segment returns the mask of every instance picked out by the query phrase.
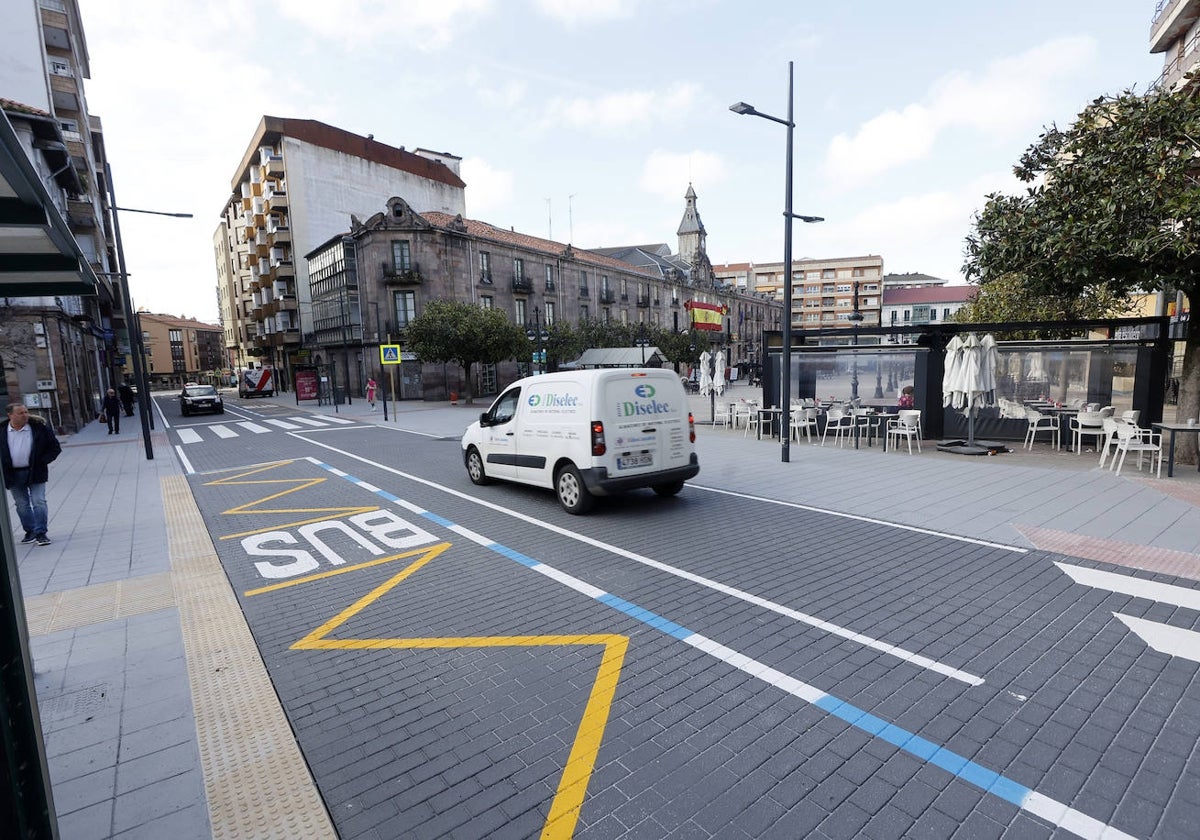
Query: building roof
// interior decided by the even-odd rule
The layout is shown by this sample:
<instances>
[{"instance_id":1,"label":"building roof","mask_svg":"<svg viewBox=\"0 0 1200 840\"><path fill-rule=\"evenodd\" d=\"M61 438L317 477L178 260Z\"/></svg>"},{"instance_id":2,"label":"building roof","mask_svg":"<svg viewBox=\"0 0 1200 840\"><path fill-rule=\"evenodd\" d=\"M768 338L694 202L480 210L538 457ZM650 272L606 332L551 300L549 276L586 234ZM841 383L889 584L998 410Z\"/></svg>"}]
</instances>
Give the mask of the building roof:
<instances>
[{"instance_id":1,"label":"building roof","mask_svg":"<svg viewBox=\"0 0 1200 840\"><path fill-rule=\"evenodd\" d=\"M947 280L922 273L912 272L898 274L894 273L884 274L883 281L885 285L935 286L947 285Z\"/></svg>"},{"instance_id":2,"label":"building roof","mask_svg":"<svg viewBox=\"0 0 1200 840\"><path fill-rule=\"evenodd\" d=\"M263 116L252 140L231 183L231 189L236 192L260 147L265 144L274 144L283 136L373 162L458 188L464 188L466 183L447 166L404 149L390 146L375 140L314 120ZM445 153L448 158L456 157Z\"/></svg>"},{"instance_id":3,"label":"building roof","mask_svg":"<svg viewBox=\"0 0 1200 840\"><path fill-rule=\"evenodd\" d=\"M964 303L973 299L979 290L977 286L964 285L960 286L928 286L897 288L883 288L882 305L887 306L921 304Z\"/></svg>"},{"instance_id":4,"label":"building roof","mask_svg":"<svg viewBox=\"0 0 1200 840\"><path fill-rule=\"evenodd\" d=\"M683 259L671 254L666 244L660 245L632 246L623 246L595 249L591 252L614 258L625 264L634 266L653 273L657 277L661 278L676 272L683 277L689 276L691 268Z\"/></svg>"},{"instance_id":5,"label":"building roof","mask_svg":"<svg viewBox=\"0 0 1200 840\"><path fill-rule=\"evenodd\" d=\"M221 332L223 327L202 322L194 318L186 318L163 314L153 313L140 310L137 314L139 318L172 327Z\"/></svg>"},{"instance_id":6,"label":"building roof","mask_svg":"<svg viewBox=\"0 0 1200 840\"><path fill-rule=\"evenodd\" d=\"M504 229L479 220L461 219L469 235L528 250L542 253L556 258L568 255L576 261L598 267L644 274L648 277L655 276L645 269L594 251L573 248L568 244L529 235L511 229ZM431 224L440 228L448 228L459 218L436 210L418 214Z\"/></svg>"},{"instance_id":7,"label":"building roof","mask_svg":"<svg viewBox=\"0 0 1200 840\"><path fill-rule=\"evenodd\" d=\"M574 367L643 367L643 358L647 366L660 366L665 359L658 347L648 346L647 347L593 348L584 351L580 358L574 362ZM651 365L652 360L657 364Z\"/></svg>"}]
</instances>

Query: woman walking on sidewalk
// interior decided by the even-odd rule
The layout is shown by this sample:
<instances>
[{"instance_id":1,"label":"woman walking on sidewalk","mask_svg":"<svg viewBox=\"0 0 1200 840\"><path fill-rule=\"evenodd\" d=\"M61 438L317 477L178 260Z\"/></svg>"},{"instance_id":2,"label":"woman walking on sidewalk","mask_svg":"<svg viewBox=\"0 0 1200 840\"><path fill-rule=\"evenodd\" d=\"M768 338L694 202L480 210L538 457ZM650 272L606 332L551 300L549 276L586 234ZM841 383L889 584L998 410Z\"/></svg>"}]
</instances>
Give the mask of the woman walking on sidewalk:
<instances>
[{"instance_id":1,"label":"woman walking on sidewalk","mask_svg":"<svg viewBox=\"0 0 1200 840\"><path fill-rule=\"evenodd\" d=\"M369 376L366 385L366 399L370 405L371 411L375 411L375 399L377 387L376 381Z\"/></svg>"}]
</instances>

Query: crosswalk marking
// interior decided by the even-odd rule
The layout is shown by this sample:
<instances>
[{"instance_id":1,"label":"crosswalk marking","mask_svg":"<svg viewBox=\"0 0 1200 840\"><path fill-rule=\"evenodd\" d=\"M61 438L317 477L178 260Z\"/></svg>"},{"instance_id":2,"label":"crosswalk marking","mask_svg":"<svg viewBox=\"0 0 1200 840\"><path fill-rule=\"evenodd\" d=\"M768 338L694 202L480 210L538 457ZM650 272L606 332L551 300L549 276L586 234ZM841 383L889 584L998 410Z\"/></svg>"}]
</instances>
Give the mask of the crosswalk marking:
<instances>
[{"instance_id":1,"label":"crosswalk marking","mask_svg":"<svg viewBox=\"0 0 1200 840\"><path fill-rule=\"evenodd\" d=\"M322 420L318 420L311 418L295 417L291 419L299 423L322 427L328 425L326 421Z\"/></svg>"},{"instance_id":2,"label":"crosswalk marking","mask_svg":"<svg viewBox=\"0 0 1200 840\"><path fill-rule=\"evenodd\" d=\"M222 424L216 424L209 427L214 432L221 438L229 438L238 436L237 432Z\"/></svg>"},{"instance_id":3,"label":"crosswalk marking","mask_svg":"<svg viewBox=\"0 0 1200 840\"><path fill-rule=\"evenodd\" d=\"M265 433L270 431L269 429L259 424L247 421L236 424L240 427L257 434Z\"/></svg>"},{"instance_id":4,"label":"crosswalk marking","mask_svg":"<svg viewBox=\"0 0 1200 840\"><path fill-rule=\"evenodd\" d=\"M1200 610L1200 590L1192 589L1095 569L1056 562L1055 565L1076 582L1087 586L1170 604L1195 610Z\"/></svg>"},{"instance_id":5,"label":"crosswalk marking","mask_svg":"<svg viewBox=\"0 0 1200 840\"><path fill-rule=\"evenodd\" d=\"M265 422L280 428L287 430L292 430L301 428L301 426L282 420L270 419L265 420Z\"/></svg>"},{"instance_id":6,"label":"crosswalk marking","mask_svg":"<svg viewBox=\"0 0 1200 840\"><path fill-rule=\"evenodd\" d=\"M355 424L356 420L337 417L307 417L293 416L286 419L264 419L261 423L248 421L231 422L180 428L176 430L182 444L198 443L204 439L202 433L209 429L219 440L239 437L239 429L254 434L263 434L277 429L306 431L310 428L324 428L332 424ZM270 428L262 423L275 427Z\"/></svg>"},{"instance_id":7,"label":"crosswalk marking","mask_svg":"<svg viewBox=\"0 0 1200 840\"><path fill-rule=\"evenodd\" d=\"M188 428L182 428L177 430L181 440L184 444L199 442L201 439L200 435L192 429Z\"/></svg>"},{"instance_id":8,"label":"crosswalk marking","mask_svg":"<svg viewBox=\"0 0 1200 840\"><path fill-rule=\"evenodd\" d=\"M354 420L333 416L329 416L322 418L327 422L339 424L351 424L355 422Z\"/></svg>"},{"instance_id":9,"label":"crosswalk marking","mask_svg":"<svg viewBox=\"0 0 1200 840\"><path fill-rule=\"evenodd\" d=\"M1150 647L1156 651L1172 656L1184 658L1194 661L1200 661L1200 633L1194 631L1119 613L1114 613L1115 617L1121 621Z\"/></svg>"}]
</instances>

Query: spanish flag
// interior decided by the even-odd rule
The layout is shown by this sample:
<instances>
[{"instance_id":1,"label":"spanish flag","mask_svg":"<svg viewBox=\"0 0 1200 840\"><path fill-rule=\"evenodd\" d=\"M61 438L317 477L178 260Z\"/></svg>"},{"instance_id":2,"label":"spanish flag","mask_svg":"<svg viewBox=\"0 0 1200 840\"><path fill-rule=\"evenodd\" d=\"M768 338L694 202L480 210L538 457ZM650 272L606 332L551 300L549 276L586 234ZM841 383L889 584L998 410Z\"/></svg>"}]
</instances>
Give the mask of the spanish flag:
<instances>
[{"instance_id":1,"label":"spanish flag","mask_svg":"<svg viewBox=\"0 0 1200 840\"><path fill-rule=\"evenodd\" d=\"M715 331L723 331L723 317L728 311L728 307L720 304L710 304L693 301L685 301L684 308L689 311L692 325L696 330Z\"/></svg>"}]
</instances>

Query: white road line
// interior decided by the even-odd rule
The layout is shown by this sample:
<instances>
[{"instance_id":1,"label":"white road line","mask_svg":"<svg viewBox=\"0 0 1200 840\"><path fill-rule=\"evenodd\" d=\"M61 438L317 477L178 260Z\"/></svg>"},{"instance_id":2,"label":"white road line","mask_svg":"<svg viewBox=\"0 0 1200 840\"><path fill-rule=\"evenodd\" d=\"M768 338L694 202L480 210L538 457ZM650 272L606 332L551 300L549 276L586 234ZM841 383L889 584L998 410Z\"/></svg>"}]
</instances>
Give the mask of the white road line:
<instances>
[{"instance_id":1,"label":"white road line","mask_svg":"<svg viewBox=\"0 0 1200 840\"><path fill-rule=\"evenodd\" d=\"M273 419L265 419L264 422L286 430L294 430L302 427L286 421Z\"/></svg>"},{"instance_id":2,"label":"white road line","mask_svg":"<svg viewBox=\"0 0 1200 840\"><path fill-rule=\"evenodd\" d=\"M856 632L757 596L618 547L544 522L531 516L485 501L429 480L393 468L309 438L303 438L313 444L394 474L509 516L559 535L600 549L635 562L714 590L854 642L948 677L976 686L985 682L982 678L908 650Z\"/></svg>"},{"instance_id":3,"label":"white road line","mask_svg":"<svg viewBox=\"0 0 1200 840\"><path fill-rule=\"evenodd\" d=\"M177 432L183 444L187 444L196 443L202 440L201 436L195 431L189 428L178 428Z\"/></svg>"},{"instance_id":4,"label":"white road line","mask_svg":"<svg viewBox=\"0 0 1200 840\"><path fill-rule=\"evenodd\" d=\"M270 431L268 428L253 422L247 421L236 424L240 427L254 433L259 434L266 433Z\"/></svg>"},{"instance_id":5,"label":"white road line","mask_svg":"<svg viewBox=\"0 0 1200 840\"><path fill-rule=\"evenodd\" d=\"M354 424L356 421L335 416L323 416L324 420L331 423L342 424Z\"/></svg>"},{"instance_id":6,"label":"white road line","mask_svg":"<svg viewBox=\"0 0 1200 840\"><path fill-rule=\"evenodd\" d=\"M177 445L176 444L175 449L180 460L187 474L194 474L195 471L186 456L181 446Z\"/></svg>"},{"instance_id":7,"label":"white road line","mask_svg":"<svg viewBox=\"0 0 1200 840\"><path fill-rule=\"evenodd\" d=\"M1200 611L1200 590L1192 589L1099 570L1056 562L1055 565L1077 583L1087 586L1142 598Z\"/></svg>"},{"instance_id":8,"label":"white road line","mask_svg":"<svg viewBox=\"0 0 1200 840\"><path fill-rule=\"evenodd\" d=\"M1200 662L1200 632L1179 628L1161 623L1113 612L1113 615L1144 641L1152 650L1172 656Z\"/></svg>"},{"instance_id":9,"label":"white road line","mask_svg":"<svg viewBox=\"0 0 1200 840\"><path fill-rule=\"evenodd\" d=\"M223 424L215 424L209 427L219 437L224 439L237 437L238 433L227 426Z\"/></svg>"},{"instance_id":10,"label":"white road line","mask_svg":"<svg viewBox=\"0 0 1200 840\"><path fill-rule=\"evenodd\" d=\"M313 418L301 417L292 417L290 419L296 422L313 426L323 427L329 424L324 420L318 420Z\"/></svg>"}]
</instances>

